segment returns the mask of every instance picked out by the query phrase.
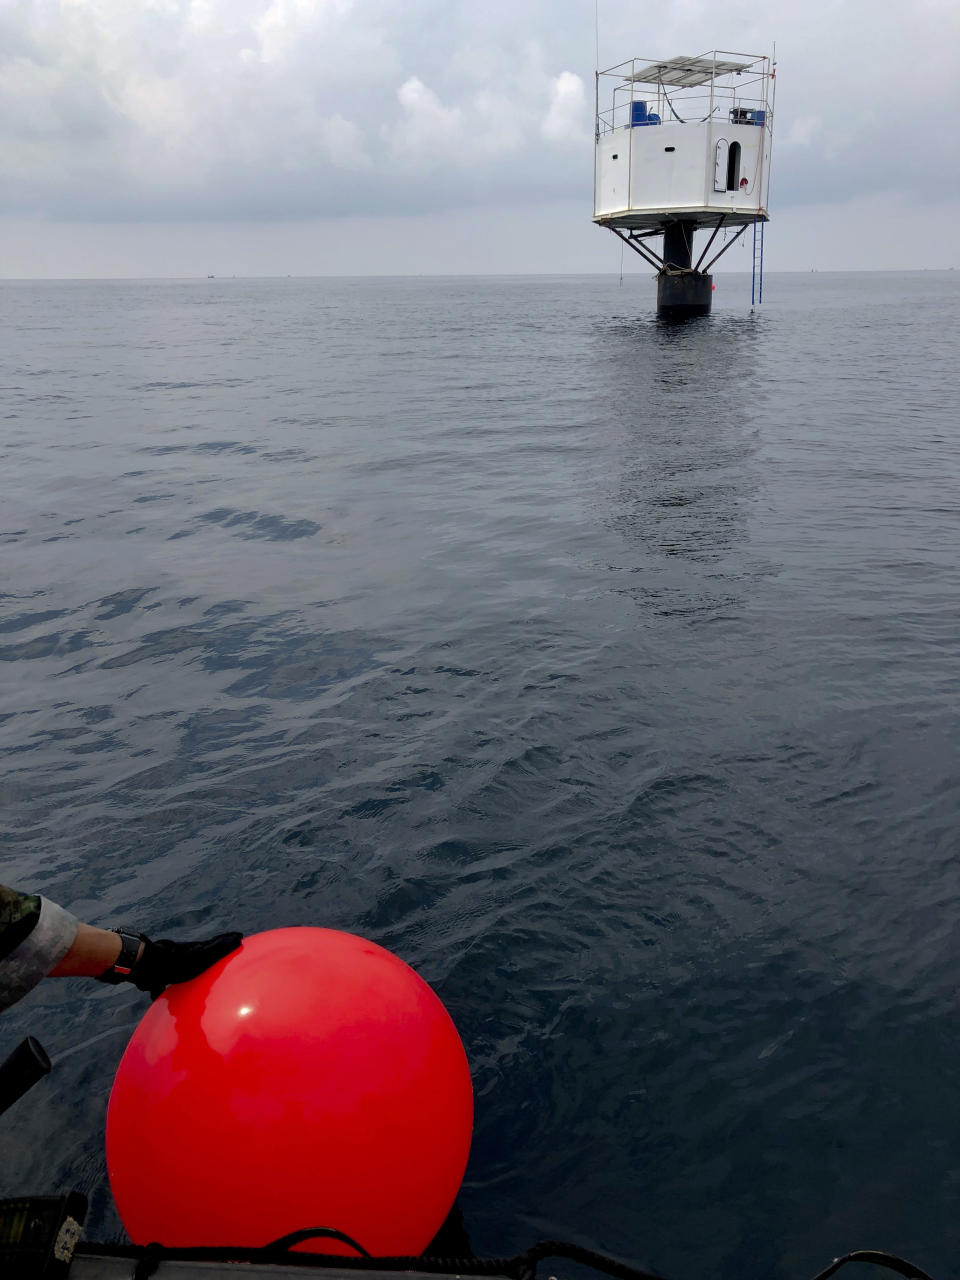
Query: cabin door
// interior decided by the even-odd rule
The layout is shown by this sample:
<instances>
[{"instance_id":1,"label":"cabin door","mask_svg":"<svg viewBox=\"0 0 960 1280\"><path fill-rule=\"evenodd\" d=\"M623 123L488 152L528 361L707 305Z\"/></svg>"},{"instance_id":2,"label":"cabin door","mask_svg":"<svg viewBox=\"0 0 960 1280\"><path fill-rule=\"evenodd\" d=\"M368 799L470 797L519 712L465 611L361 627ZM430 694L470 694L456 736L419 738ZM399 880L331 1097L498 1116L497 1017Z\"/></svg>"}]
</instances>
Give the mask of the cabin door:
<instances>
[{"instance_id":1,"label":"cabin door","mask_svg":"<svg viewBox=\"0 0 960 1280\"><path fill-rule=\"evenodd\" d=\"M723 192L727 190L727 175L729 155L729 145L726 139L720 139L716 145L716 152L714 186L714 191Z\"/></svg>"}]
</instances>

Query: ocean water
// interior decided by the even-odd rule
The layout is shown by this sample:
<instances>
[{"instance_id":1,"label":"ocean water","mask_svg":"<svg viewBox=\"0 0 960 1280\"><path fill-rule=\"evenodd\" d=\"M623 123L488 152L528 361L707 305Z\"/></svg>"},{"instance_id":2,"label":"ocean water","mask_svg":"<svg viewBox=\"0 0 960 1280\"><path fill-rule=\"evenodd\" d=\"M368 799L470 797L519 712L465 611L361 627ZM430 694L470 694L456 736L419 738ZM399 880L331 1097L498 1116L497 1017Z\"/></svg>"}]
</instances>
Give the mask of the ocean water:
<instances>
[{"instance_id":1,"label":"ocean water","mask_svg":"<svg viewBox=\"0 0 960 1280\"><path fill-rule=\"evenodd\" d=\"M504 1254L543 1236L570 1238L678 1277L805 1277L852 1247L889 1248L948 1275L960 1248L960 1016L960 452L956 348L960 274L769 275L763 307L751 314L747 277L720 276L713 317L674 327L655 321L651 281L635 277L143 281L2 284L0 645L0 879L59 899L89 921L184 937L312 923L360 932L396 951L433 983L458 1023L475 1077L476 1135L461 1204L477 1251ZM145 1000L132 990L50 981L2 1018L0 1051L32 1031L57 1060L55 1072L3 1118L0 1194L82 1187L92 1198L88 1235L119 1234L104 1171L102 1132L110 1078Z\"/></svg>"}]
</instances>

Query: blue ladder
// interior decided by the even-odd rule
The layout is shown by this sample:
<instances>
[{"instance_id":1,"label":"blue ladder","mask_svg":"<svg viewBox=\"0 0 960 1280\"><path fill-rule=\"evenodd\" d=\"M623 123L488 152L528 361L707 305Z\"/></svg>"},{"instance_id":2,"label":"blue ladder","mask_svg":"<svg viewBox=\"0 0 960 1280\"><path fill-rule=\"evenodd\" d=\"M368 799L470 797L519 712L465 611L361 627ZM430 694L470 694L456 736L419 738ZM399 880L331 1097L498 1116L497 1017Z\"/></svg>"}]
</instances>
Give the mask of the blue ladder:
<instances>
[{"instance_id":1,"label":"blue ladder","mask_svg":"<svg viewBox=\"0 0 960 1280\"><path fill-rule=\"evenodd\" d=\"M764 220L758 217L753 224L753 264L751 288L751 306L762 304L763 276L764 226Z\"/></svg>"}]
</instances>

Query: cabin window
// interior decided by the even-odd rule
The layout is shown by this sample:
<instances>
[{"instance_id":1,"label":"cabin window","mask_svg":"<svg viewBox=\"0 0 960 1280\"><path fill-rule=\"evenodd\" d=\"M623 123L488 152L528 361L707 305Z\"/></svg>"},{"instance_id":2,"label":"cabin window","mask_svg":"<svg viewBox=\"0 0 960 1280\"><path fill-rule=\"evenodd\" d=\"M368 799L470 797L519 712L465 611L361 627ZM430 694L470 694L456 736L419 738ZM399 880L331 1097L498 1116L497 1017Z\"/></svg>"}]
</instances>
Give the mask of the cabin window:
<instances>
[{"instance_id":1,"label":"cabin window","mask_svg":"<svg viewBox=\"0 0 960 1280\"><path fill-rule=\"evenodd\" d=\"M739 191L740 173L741 143L732 141L729 146L727 165L726 191Z\"/></svg>"},{"instance_id":2,"label":"cabin window","mask_svg":"<svg viewBox=\"0 0 960 1280\"><path fill-rule=\"evenodd\" d=\"M611 157L612 159L613 160L617 160L619 158L618 153L613 153Z\"/></svg>"},{"instance_id":3,"label":"cabin window","mask_svg":"<svg viewBox=\"0 0 960 1280\"><path fill-rule=\"evenodd\" d=\"M664 148L664 151L670 153L675 152L675 147L672 146L668 146Z\"/></svg>"}]
</instances>

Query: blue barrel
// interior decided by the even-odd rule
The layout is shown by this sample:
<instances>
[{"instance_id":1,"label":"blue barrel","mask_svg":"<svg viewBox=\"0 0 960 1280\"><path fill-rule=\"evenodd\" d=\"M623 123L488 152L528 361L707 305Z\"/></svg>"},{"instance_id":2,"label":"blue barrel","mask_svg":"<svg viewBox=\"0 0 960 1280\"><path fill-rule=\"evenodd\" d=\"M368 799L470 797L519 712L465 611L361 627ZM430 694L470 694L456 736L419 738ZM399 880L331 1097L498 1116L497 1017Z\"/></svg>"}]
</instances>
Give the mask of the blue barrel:
<instances>
[{"instance_id":1,"label":"blue barrel","mask_svg":"<svg viewBox=\"0 0 960 1280\"><path fill-rule=\"evenodd\" d=\"M752 113L754 123L759 126L763 126L765 122L765 117L766 113L765 110L757 110Z\"/></svg>"},{"instance_id":2,"label":"blue barrel","mask_svg":"<svg viewBox=\"0 0 960 1280\"><path fill-rule=\"evenodd\" d=\"M634 127L647 124L647 105L645 101L633 101L631 104L631 126Z\"/></svg>"}]
</instances>

